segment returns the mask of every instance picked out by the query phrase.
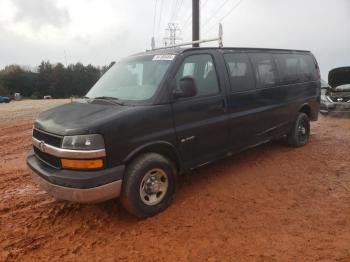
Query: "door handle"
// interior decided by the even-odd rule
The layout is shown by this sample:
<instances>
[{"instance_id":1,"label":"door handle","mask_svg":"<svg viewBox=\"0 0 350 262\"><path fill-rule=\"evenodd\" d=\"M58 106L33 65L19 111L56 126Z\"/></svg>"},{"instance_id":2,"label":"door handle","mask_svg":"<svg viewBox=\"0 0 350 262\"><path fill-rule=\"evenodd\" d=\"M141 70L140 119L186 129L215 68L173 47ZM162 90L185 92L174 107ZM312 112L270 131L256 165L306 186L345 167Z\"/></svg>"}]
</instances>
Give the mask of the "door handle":
<instances>
[{"instance_id":1,"label":"door handle","mask_svg":"<svg viewBox=\"0 0 350 262\"><path fill-rule=\"evenodd\" d=\"M220 111L226 113L227 110L226 109L225 101L223 99L222 102L212 107L212 109L216 111Z\"/></svg>"},{"instance_id":2,"label":"door handle","mask_svg":"<svg viewBox=\"0 0 350 262\"><path fill-rule=\"evenodd\" d=\"M225 101L226 100L222 100L221 105L222 110L225 114L227 111L227 107Z\"/></svg>"}]
</instances>

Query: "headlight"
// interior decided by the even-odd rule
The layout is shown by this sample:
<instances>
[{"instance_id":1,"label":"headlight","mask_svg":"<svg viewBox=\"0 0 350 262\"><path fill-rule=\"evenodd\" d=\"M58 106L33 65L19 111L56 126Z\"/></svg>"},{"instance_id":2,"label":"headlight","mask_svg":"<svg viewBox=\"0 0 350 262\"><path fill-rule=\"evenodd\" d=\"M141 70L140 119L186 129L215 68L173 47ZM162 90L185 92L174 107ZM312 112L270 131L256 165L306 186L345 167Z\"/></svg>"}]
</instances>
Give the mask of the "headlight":
<instances>
[{"instance_id":1,"label":"headlight","mask_svg":"<svg viewBox=\"0 0 350 262\"><path fill-rule=\"evenodd\" d=\"M326 102L333 103L333 101L328 97L330 96L325 95L321 95L321 101Z\"/></svg>"},{"instance_id":2,"label":"headlight","mask_svg":"<svg viewBox=\"0 0 350 262\"><path fill-rule=\"evenodd\" d=\"M90 135L69 136L64 136L62 144L62 148L68 149L79 150L94 150L103 149L105 148L103 136L96 134L92 134Z\"/></svg>"}]
</instances>

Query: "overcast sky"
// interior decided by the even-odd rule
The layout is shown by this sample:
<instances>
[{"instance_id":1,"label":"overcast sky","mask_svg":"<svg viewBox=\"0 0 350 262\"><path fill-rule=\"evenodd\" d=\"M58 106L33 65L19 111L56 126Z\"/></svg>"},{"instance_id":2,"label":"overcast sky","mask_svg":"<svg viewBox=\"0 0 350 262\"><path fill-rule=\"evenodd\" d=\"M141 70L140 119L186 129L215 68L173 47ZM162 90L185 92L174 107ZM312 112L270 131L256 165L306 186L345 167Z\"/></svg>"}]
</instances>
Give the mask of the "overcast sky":
<instances>
[{"instance_id":1,"label":"overcast sky","mask_svg":"<svg viewBox=\"0 0 350 262\"><path fill-rule=\"evenodd\" d=\"M31 0L0 0L0 69L9 64L37 65L43 60L49 60L53 63L60 62L65 63L65 52L68 63L81 62L85 64L104 65L125 56L150 48L151 35L155 35L158 45L163 43L163 38L166 34L165 28L168 22L177 21L182 29L182 39L187 42L191 37L191 0ZM260 47L301 49L312 50L319 62L323 77L326 78L330 69L341 66L350 66L350 0L206 0L202 0L201 23L201 38L217 36L217 24L222 21L224 32L224 46Z\"/></svg>"}]
</instances>

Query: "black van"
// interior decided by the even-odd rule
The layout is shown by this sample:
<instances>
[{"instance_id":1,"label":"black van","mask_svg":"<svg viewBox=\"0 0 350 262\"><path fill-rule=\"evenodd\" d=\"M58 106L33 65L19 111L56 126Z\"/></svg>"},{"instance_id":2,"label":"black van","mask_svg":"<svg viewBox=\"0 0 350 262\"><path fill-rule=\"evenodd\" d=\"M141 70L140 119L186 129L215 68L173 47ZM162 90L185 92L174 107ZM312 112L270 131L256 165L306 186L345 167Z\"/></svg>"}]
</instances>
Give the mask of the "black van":
<instances>
[{"instance_id":1,"label":"black van","mask_svg":"<svg viewBox=\"0 0 350 262\"><path fill-rule=\"evenodd\" d=\"M320 101L320 79L318 65L313 55L307 51L241 48L188 48L184 49L170 49L146 52L129 57L115 64L92 88L83 100L54 108L40 114L34 125L33 134L33 150L28 154L27 163L31 170L34 181L56 198L81 202L100 202L120 196L121 201L128 211L139 217L149 217L165 209L170 203L174 193L177 177L181 172L195 168L232 154L284 136L290 146L300 147L309 141L310 121L317 121Z\"/></svg>"}]
</instances>

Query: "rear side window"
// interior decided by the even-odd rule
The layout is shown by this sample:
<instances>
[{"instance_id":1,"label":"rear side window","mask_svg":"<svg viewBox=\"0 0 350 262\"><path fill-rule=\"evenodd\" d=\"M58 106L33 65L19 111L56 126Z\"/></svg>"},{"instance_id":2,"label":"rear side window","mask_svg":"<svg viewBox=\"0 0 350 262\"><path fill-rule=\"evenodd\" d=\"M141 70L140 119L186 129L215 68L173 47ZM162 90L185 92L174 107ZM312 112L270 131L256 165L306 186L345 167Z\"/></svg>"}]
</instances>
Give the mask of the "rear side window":
<instances>
[{"instance_id":1,"label":"rear side window","mask_svg":"<svg viewBox=\"0 0 350 262\"><path fill-rule=\"evenodd\" d=\"M311 81L316 81L318 77L317 76L317 71L315 62L312 56L307 54L300 54L296 56L299 58L300 62L300 68L299 75L300 81L304 82Z\"/></svg>"},{"instance_id":2,"label":"rear side window","mask_svg":"<svg viewBox=\"0 0 350 262\"><path fill-rule=\"evenodd\" d=\"M265 53L251 53L253 54L249 54L254 64L255 68L255 72L254 72L259 82L259 86L263 88L266 87L270 87L274 85L278 82L278 77L276 67L272 57L271 54Z\"/></svg>"},{"instance_id":3,"label":"rear side window","mask_svg":"<svg viewBox=\"0 0 350 262\"><path fill-rule=\"evenodd\" d=\"M250 90L255 89L255 82L252 70L248 56L244 53L239 53L235 54L225 54L224 57L229 74L231 87L232 92L237 92L246 91Z\"/></svg>"},{"instance_id":4,"label":"rear side window","mask_svg":"<svg viewBox=\"0 0 350 262\"><path fill-rule=\"evenodd\" d=\"M283 84L289 84L294 83L299 81L300 61L298 57L294 55L290 54L275 54L274 56L278 65L279 71L280 79Z\"/></svg>"},{"instance_id":5,"label":"rear side window","mask_svg":"<svg viewBox=\"0 0 350 262\"><path fill-rule=\"evenodd\" d=\"M316 80L317 77L315 64L312 57L310 55L298 54L274 54L274 56L278 65L281 83L284 84L290 84L300 82L304 82Z\"/></svg>"},{"instance_id":6,"label":"rear side window","mask_svg":"<svg viewBox=\"0 0 350 262\"><path fill-rule=\"evenodd\" d=\"M177 73L176 78L176 88L179 88L180 79L186 76L192 76L196 82L197 92L197 96L201 96L218 94L220 90L219 89L219 85L217 75L212 57L206 54L201 54L199 55L193 55L186 57Z\"/></svg>"}]
</instances>

